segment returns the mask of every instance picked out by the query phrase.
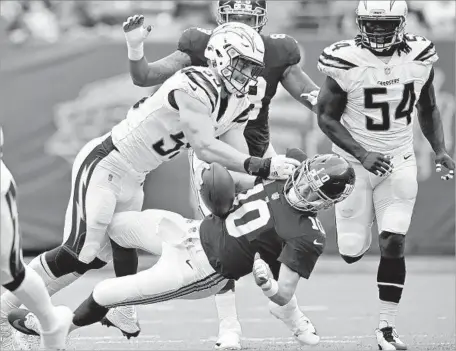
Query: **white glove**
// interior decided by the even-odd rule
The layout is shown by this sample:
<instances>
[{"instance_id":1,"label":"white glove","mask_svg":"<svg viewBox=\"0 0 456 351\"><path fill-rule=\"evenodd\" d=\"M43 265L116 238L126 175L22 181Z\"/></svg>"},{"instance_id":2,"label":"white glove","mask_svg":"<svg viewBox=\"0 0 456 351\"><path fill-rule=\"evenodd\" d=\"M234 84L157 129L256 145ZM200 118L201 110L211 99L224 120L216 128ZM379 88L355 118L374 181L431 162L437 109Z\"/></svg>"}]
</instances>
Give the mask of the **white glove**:
<instances>
[{"instance_id":1,"label":"white glove","mask_svg":"<svg viewBox=\"0 0 456 351\"><path fill-rule=\"evenodd\" d=\"M318 97L320 90L315 90L308 93L304 93L299 96L305 98L312 104L310 105L314 106L317 104L318 98Z\"/></svg>"},{"instance_id":2,"label":"white glove","mask_svg":"<svg viewBox=\"0 0 456 351\"><path fill-rule=\"evenodd\" d=\"M195 182L195 184L197 191L200 191L203 184L203 182L202 175L205 170L209 170L210 169L210 165L208 163L204 162L202 162L196 169L194 172Z\"/></svg>"},{"instance_id":3,"label":"white glove","mask_svg":"<svg viewBox=\"0 0 456 351\"><path fill-rule=\"evenodd\" d=\"M123 29L125 36L127 44L128 50L128 55L130 60L140 60L144 55L143 47L143 43L150 33L152 28L150 25L146 27L144 24L144 15L136 15L134 16L130 16L123 24Z\"/></svg>"},{"instance_id":4,"label":"white glove","mask_svg":"<svg viewBox=\"0 0 456 351\"><path fill-rule=\"evenodd\" d=\"M287 179L301 163L295 159L289 158L283 155L278 155L271 158L270 171L268 179Z\"/></svg>"},{"instance_id":5,"label":"white glove","mask_svg":"<svg viewBox=\"0 0 456 351\"><path fill-rule=\"evenodd\" d=\"M268 297L275 295L278 291L278 283L274 279L271 271L269 265L265 261L261 259L260 255L257 251L254 258L254 262L252 271L256 284L262 289L264 294Z\"/></svg>"}]
</instances>

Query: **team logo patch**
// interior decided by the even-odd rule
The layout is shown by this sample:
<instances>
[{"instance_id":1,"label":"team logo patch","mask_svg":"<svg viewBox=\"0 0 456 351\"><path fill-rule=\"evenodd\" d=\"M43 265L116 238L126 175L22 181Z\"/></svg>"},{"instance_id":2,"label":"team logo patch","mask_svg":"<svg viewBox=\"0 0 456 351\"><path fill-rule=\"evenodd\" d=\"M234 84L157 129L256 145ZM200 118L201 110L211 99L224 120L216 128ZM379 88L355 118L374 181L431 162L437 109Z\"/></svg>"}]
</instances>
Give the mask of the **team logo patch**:
<instances>
[{"instance_id":1,"label":"team logo patch","mask_svg":"<svg viewBox=\"0 0 456 351\"><path fill-rule=\"evenodd\" d=\"M386 75L389 75L391 72L391 67L385 67L385 69L384 70Z\"/></svg>"}]
</instances>

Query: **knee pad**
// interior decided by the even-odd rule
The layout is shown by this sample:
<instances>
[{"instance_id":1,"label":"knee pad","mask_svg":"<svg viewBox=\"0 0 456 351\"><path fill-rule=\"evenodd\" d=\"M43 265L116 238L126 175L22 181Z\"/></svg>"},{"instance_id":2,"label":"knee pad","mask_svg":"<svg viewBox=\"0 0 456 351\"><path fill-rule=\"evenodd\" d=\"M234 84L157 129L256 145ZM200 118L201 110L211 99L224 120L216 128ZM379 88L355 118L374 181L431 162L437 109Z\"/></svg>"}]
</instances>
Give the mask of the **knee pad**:
<instances>
[{"instance_id":1,"label":"knee pad","mask_svg":"<svg viewBox=\"0 0 456 351\"><path fill-rule=\"evenodd\" d=\"M81 262L63 247L59 245L59 247L47 252L44 257L53 275L58 278L70 273L74 273L83 274L92 269L99 269L105 266L107 262L104 262L97 258L88 264Z\"/></svg>"},{"instance_id":2,"label":"knee pad","mask_svg":"<svg viewBox=\"0 0 456 351\"><path fill-rule=\"evenodd\" d=\"M360 260L364 255L364 253L360 255L355 257L343 255L344 254L340 254L342 258L346 263L351 264L352 264Z\"/></svg>"},{"instance_id":3,"label":"knee pad","mask_svg":"<svg viewBox=\"0 0 456 351\"><path fill-rule=\"evenodd\" d=\"M9 283L3 285L4 288L14 293L15 290L18 289L24 280L25 278L25 268L22 264L22 269L18 270L19 271L14 272L13 279L13 281Z\"/></svg>"},{"instance_id":4,"label":"knee pad","mask_svg":"<svg viewBox=\"0 0 456 351\"><path fill-rule=\"evenodd\" d=\"M337 236L337 240L339 252L343 258L347 257L355 259L353 262L348 262L346 259L346 262L351 263L355 262L360 259L369 248L370 246L370 234L368 237L369 239L367 239L362 235L355 233L346 233L342 234L338 233Z\"/></svg>"},{"instance_id":5,"label":"knee pad","mask_svg":"<svg viewBox=\"0 0 456 351\"><path fill-rule=\"evenodd\" d=\"M379 244L380 248L381 256L387 258L401 258L404 256L405 246L405 236L401 234L398 234L386 231L383 231L379 236Z\"/></svg>"}]
</instances>

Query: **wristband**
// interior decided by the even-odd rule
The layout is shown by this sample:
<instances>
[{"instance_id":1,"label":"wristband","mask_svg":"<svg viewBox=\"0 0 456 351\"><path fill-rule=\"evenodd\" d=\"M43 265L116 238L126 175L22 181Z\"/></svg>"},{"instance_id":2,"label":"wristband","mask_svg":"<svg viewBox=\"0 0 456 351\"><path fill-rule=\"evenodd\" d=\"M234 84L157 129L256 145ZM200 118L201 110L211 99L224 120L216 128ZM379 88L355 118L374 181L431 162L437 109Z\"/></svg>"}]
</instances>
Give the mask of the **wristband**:
<instances>
[{"instance_id":1,"label":"wristband","mask_svg":"<svg viewBox=\"0 0 456 351\"><path fill-rule=\"evenodd\" d=\"M267 297L269 298L277 294L279 289L279 287L277 282L275 279L271 279L269 280L270 284L270 288L266 290L263 290L263 294Z\"/></svg>"},{"instance_id":2,"label":"wristband","mask_svg":"<svg viewBox=\"0 0 456 351\"><path fill-rule=\"evenodd\" d=\"M135 61L141 60L144 56L144 46L142 42L140 46L136 48L132 48L131 46L127 44L128 54L129 61L130 60Z\"/></svg>"},{"instance_id":3,"label":"wristband","mask_svg":"<svg viewBox=\"0 0 456 351\"><path fill-rule=\"evenodd\" d=\"M264 159L252 156L252 157L247 158L244 162L244 168L247 173L251 175L258 176L264 179L266 179L269 177L270 171L271 162L271 158L264 158Z\"/></svg>"}]
</instances>

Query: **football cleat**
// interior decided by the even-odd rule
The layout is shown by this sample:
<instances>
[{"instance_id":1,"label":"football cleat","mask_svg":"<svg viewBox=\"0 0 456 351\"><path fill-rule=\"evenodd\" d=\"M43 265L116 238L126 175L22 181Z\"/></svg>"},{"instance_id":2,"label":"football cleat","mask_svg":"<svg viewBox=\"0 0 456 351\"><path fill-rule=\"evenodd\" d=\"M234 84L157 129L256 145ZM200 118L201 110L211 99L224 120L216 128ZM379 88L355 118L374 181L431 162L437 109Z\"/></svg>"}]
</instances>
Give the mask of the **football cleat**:
<instances>
[{"instance_id":1,"label":"football cleat","mask_svg":"<svg viewBox=\"0 0 456 351\"><path fill-rule=\"evenodd\" d=\"M219 333L215 346L215 350L241 350L241 339L242 331L241 326L237 318L226 318L220 322Z\"/></svg>"},{"instance_id":2,"label":"football cleat","mask_svg":"<svg viewBox=\"0 0 456 351\"><path fill-rule=\"evenodd\" d=\"M56 324L52 331L46 332L42 331L41 336L41 349L48 350L62 350L66 348L66 343L67 337L69 333L73 318L73 313L71 309L65 306L60 306L56 307L55 306Z\"/></svg>"},{"instance_id":3,"label":"football cleat","mask_svg":"<svg viewBox=\"0 0 456 351\"><path fill-rule=\"evenodd\" d=\"M122 306L110 309L106 316L100 321L102 325L109 327L114 327L120 330L124 336L128 339L132 337L136 337L140 334L141 330L138 320L137 315L136 308L133 306Z\"/></svg>"},{"instance_id":4,"label":"football cleat","mask_svg":"<svg viewBox=\"0 0 456 351\"><path fill-rule=\"evenodd\" d=\"M8 316L8 320L11 326L22 334L34 336L40 336L40 324L38 318L31 312L26 309L16 309L10 312Z\"/></svg>"},{"instance_id":5,"label":"football cleat","mask_svg":"<svg viewBox=\"0 0 456 351\"><path fill-rule=\"evenodd\" d=\"M376 334L379 350L407 350L406 344L401 341L397 332L394 327L389 326L381 329L376 329Z\"/></svg>"},{"instance_id":6,"label":"football cleat","mask_svg":"<svg viewBox=\"0 0 456 351\"><path fill-rule=\"evenodd\" d=\"M295 321L291 319L287 319L282 316L279 310L275 310L271 309L270 313L277 318L283 321L288 328L292 331L293 335L301 345L317 345L320 341L320 337L312 323L305 315L301 313L301 317Z\"/></svg>"}]
</instances>

